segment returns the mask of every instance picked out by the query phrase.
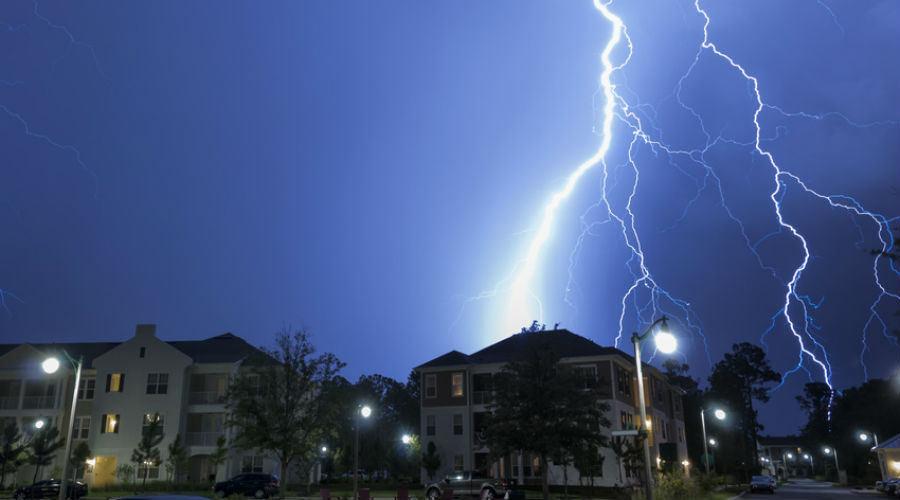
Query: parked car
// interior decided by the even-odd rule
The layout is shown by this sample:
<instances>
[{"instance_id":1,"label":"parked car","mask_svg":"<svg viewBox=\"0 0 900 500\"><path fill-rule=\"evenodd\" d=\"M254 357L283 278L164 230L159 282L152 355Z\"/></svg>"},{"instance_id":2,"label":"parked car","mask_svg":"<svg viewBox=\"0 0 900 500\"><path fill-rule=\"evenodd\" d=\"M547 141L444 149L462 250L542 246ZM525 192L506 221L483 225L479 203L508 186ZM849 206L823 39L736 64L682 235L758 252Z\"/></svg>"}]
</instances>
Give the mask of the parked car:
<instances>
[{"instance_id":1,"label":"parked car","mask_svg":"<svg viewBox=\"0 0 900 500\"><path fill-rule=\"evenodd\" d=\"M236 476L226 481L219 482L214 485L213 490L216 496L223 498L233 494L238 494L251 495L258 499L265 498L279 494L279 480L277 475L261 473L244 473Z\"/></svg>"},{"instance_id":2,"label":"parked car","mask_svg":"<svg viewBox=\"0 0 900 500\"><path fill-rule=\"evenodd\" d=\"M889 478L883 482L882 491L890 495L896 493L900 488L898 488L898 482L900 482L900 478Z\"/></svg>"},{"instance_id":3,"label":"parked car","mask_svg":"<svg viewBox=\"0 0 900 500\"><path fill-rule=\"evenodd\" d=\"M480 471L475 470L471 471L459 471L449 474L441 481L426 485L425 492L426 498L430 500L439 499L445 489L452 489L454 495L465 495L478 496L483 500L492 500L496 498L503 498L512 485L509 481L492 478Z\"/></svg>"},{"instance_id":4,"label":"parked car","mask_svg":"<svg viewBox=\"0 0 900 500\"><path fill-rule=\"evenodd\" d=\"M60 479L49 479L47 480L39 481L31 485L18 488L13 492L13 497L17 500L22 500L30 498L57 498L59 494L60 484ZM67 482L67 498L73 498L77 499L87 495L87 486L81 482Z\"/></svg>"},{"instance_id":5,"label":"parked car","mask_svg":"<svg viewBox=\"0 0 900 500\"><path fill-rule=\"evenodd\" d=\"M773 495L775 491L775 479L771 476L752 476L751 480L750 487L751 492L762 491L767 491Z\"/></svg>"}]
</instances>

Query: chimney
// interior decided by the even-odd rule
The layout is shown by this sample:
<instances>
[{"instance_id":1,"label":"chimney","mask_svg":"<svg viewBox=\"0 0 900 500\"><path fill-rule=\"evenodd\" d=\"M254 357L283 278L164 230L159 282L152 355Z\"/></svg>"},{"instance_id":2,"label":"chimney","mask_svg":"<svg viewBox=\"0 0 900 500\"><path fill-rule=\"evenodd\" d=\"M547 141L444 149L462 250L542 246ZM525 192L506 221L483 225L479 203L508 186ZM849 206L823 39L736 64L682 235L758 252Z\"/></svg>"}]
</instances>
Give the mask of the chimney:
<instances>
[{"instance_id":1,"label":"chimney","mask_svg":"<svg viewBox=\"0 0 900 500\"><path fill-rule=\"evenodd\" d=\"M135 337L139 338L144 337L155 337L156 324L139 324L136 326Z\"/></svg>"}]
</instances>

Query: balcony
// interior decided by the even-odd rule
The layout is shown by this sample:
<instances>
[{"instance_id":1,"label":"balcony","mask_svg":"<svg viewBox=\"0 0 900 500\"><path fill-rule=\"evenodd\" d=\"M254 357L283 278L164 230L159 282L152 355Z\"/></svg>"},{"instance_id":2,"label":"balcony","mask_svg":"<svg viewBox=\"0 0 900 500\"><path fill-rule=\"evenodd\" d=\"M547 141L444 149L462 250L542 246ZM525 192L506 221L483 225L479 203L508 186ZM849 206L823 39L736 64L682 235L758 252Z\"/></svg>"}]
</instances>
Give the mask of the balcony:
<instances>
[{"instance_id":1,"label":"balcony","mask_svg":"<svg viewBox=\"0 0 900 500\"><path fill-rule=\"evenodd\" d=\"M0 410L14 409L18 409L19 396L13 397L0 397Z\"/></svg>"},{"instance_id":2,"label":"balcony","mask_svg":"<svg viewBox=\"0 0 900 500\"><path fill-rule=\"evenodd\" d=\"M189 392L189 404L225 404L225 394L217 391L212 391L208 392Z\"/></svg>"},{"instance_id":3,"label":"balcony","mask_svg":"<svg viewBox=\"0 0 900 500\"><path fill-rule=\"evenodd\" d=\"M219 436L223 435L223 431L213 431L209 432L186 432L185 438L187 446L216 446Z\"/></svg>"},{"instance_id":4,"label":"balcony","mask_svg":"<svg viewBox=\"0 0 900 500\"><path fill-rule=\"evenodd\" d=\"M55 396L24 396L22 409L53 409L55 402Z\"/></svg>"},{"instance_id":5,"label":"balcony","mask_svg":"<svg viewBox=\"0 0 900 500\"><path fill-rule=\"evenodd\" d=\"M492 391L472 391L472 404L488 404L492 402L494 398Z\"/></svg>"}]
</instances>

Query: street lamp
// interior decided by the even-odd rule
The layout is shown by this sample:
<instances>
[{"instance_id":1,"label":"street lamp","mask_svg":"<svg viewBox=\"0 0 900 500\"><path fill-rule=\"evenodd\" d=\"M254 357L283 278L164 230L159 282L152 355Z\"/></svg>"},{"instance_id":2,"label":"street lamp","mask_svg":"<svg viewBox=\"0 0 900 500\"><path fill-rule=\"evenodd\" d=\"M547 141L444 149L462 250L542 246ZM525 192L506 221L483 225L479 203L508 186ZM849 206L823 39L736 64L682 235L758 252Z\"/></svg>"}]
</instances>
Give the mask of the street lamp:
<instances>
[{"instance_id":1,"label":"street lamp","mask_svg":"<svg viewBox=\"0 0 900 500\"><path fill-rule=\"evenodd\" d=\"M65 350L62 350L63 355L71 362L75 371L75 379L73 388L72 401L68 423L68 429L65 438L65 448L63 460L62 476L60 480L60 487L58 496L58 500L65 500L67 495L67 477L72 445L72 436L76 409L78 393L83 362L82 356L76 360L69 355ZM60 362L56 357L51 357L42 362L42 369L49 374L55 373L60 368Z\"/></svg>"},{"instance_id":2,"label":"street lamp","mask_svg":"<svg viewBox=\"0 0 900 500\"><path fill-rule=\"evenodd\" d=\"M677 340L667 330L667 318L663 316L651 324L642 336L634 332L631 339L634 346L634 353L637 378L640 416L640 421L642 425L641 433L645 435L643 446L646 481L646 500L653 500L652 478L652 471L650 459L649 438L646 426L647 419L644 395L640 349L640 342L647 338L657 325L661 326L655 337L656 346L658 350L666 354L674 352L677 346Z\"/></svg>"},{"instance_id":3,"label":"street lamp","mask_svg":"<svg viewBox=\"0 0 900 500\"><path fill-rule=\"evenodd\" d=\"M877 434L873 433L864 432L860 432L858 436L859 440L864 443L867 443L871 435L874 442L874 447L872 448L877 448L879 445Z\"/></svg>"},{"instance_id":4,"label":"street lamp","mask_svg":"<svg viewBox=\"0 0 900 500\"><path fill-rule=\"evenodd\" d=\"M408 445L410 444L411 439L410 435L406 434L404 434L401 439L401 442L402 440L403 444Z\"/></svg>"},{"instance_id":5,"label":"street lamp","mask_svg":"<svg viewBox=\"0 0 900 500\"><path fill-rule=\"evenodd\" d=\"M836 471L836 473L839 473L838 456L837 450L833 448L827 447L826 446L823 450L826 455L831 454L833 453Z\"/></svg>"},{"instance_id":6,"label":"street lamp","mask_svg":"<svg viewBox=\"0 0 900 500\"><path fill-rule=\"evenodd\" d=\"M711 439L707 440L705 421L705 409L701 407L701 423L704 448L704 456L705 470L706 474L709 474L709 455L707 445L707 441L711 445L715 446L715 439ZM721 409L718 408L713 411L713 414L718 420L722 420L726 418L726 413Z\"/></svg>"},{"instance_id":7,"label":"street lamp","mask_svg":"<svg viewBox=\"0 0 900 500\"><path fill-rule=\"evenodd\" d=\"M367 418L370 416L372 411L370 407L365 405L358 405L355 417L355 443L354 452L353 495L353 500L358 500L358 482L359 460L359 434L360 416Z\"/></svg>"}]
</instances>

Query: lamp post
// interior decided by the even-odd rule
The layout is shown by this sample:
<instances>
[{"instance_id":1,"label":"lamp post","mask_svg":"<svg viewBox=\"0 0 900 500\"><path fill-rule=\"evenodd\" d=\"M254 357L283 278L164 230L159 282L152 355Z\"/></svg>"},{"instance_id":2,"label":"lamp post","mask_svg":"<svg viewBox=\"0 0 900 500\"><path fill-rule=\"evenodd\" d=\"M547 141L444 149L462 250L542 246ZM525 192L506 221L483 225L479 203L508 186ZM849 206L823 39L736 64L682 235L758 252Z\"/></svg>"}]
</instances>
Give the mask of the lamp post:
<instances>
[{"instance_id":1,"label":"lamp post","mask_svg":"<svg viewBox=\"0 0 900 500\"><path fill-rule=\"evenodd\" d=\"M640 347L640 342L646 339L657 325L660 324L660 330L655 337L657 349L665 354L673 353L677 346L677 340L667 330L667 318L663 316L652 323L643 335L633 334L631 339L634 346L634 353L638 387L639 406L641 427L640 432L645 435L643 446L646 483L646 500L654 500L652 482L652 471L649 444L649 433L646 427L647 418L642 373Z\"/></svg>"},{"instance_id":2,"label":"lamp post","mask_svg":"<svg viewBox=\"0 0 900 500\"><path fill-rule=\"evenodd\" d=\"M705 423L705 409L701 407L701 422L704 451L704 455L705 471L708 476L709 473L709 455L707 445L708 439L707 441ZM726 417L726 413L720 409L715 409L713 413L718 420L722 420ZM711 439L709 444L715 445L715 441Z\"/></svg>"},{"instance_id":3,"label":"lamp post","mask_svg":"<svg viewBox=\"0 0 900 500\"><path fill-rule=\"evenodd\" d=\"M73 388L72 401L65 440L65 447L63 464L58 500L65 500L67 496L67 477L72 445L72 437L77 401L78 392L83 362L82 356L77 360L73 359L65 350L62 350L63 355L71 362L75 371L75 379ZM42 369L49 374L55 373L59 369L60 365L59 361L56 357L51 357L42 362Z\"/></svg>"},{"instance_id":4,"label":"lamp post","mask_svg":"<svg viewBox=\"0 0 900 500\"><path fill-rule=\"evenodd\" d=\"M833 453L836 471L836 475L837 473L839 478L838 454L836 449L828 447L825 447L823 450L826 455L831 454Z\"/></svg>"},{"instance_id":5,"label":"lamp post","mask_svg":"<svg viewBox=\"0 0 900 500\"><path fill-rule=\"evenodd\" d=\"M353 496L353 500L358 500L358 482L359 460L359 434L360 416L367 419L371 414L371 409L369 406L359 405L357 409L355 417L355 440L354 453Z\"/></svg>"},{"instance_id":6,"label":"lamp post","mask_svg":"<svg viewBox=\"0 0 900 500\"><path fill-rule=\"evenodd\" d=\"M879 445L877 434L873 433L865 432L865 431L859 433L858 437L860 441L864 443L868 442L870 435L873 439L874 443L874 447L872 448L877 448Z\"/></svg>"},{"instance_id":7,"label":"lamp post","mask_svg":"<svg viewBox=\"0 0 900 500\"><path fill-rule=\"evenodd\" d=\"M803 458L809 461L810 465L810 475L814 477L814 465L813 458L811 454L805 453L803 456Z\"/></svg>"}]
</instances>

